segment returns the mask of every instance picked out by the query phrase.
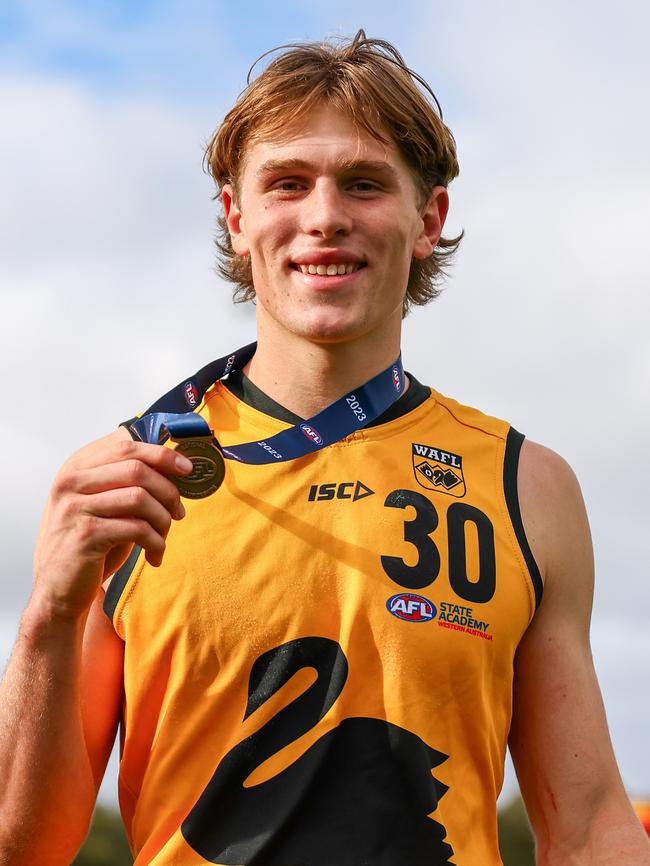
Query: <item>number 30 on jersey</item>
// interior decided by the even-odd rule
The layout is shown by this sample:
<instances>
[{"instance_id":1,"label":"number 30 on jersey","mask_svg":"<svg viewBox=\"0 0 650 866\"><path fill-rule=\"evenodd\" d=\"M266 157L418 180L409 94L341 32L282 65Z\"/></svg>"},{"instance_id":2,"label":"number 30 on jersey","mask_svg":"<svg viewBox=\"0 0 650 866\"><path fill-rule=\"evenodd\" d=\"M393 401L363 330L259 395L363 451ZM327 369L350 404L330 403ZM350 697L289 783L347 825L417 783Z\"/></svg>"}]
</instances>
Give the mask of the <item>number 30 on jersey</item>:
<instances>
[{"instance_id":1,"label":"number 30 on jersey","mask_svg":"<svg viewBox=\"0 0 650 866\"><path fill-rule=\"evenodd\" d=\"M496 571L494 531L491 521L482 511L466 503L454 502L448 509L446 515L450 588L462 599L476 603L485 603L493 597L496 586ZM384 503L385 507L404 509L410 506L415 509L415 518L404 521L404 541L411 544L417 549L418 559L416 565L409 565L399 556L381 555L381 564L388 577L400 586L410 589L421 589L433 583L440 572L440 553L433 536L438 528L439 520L437 511L429 499L416 491L399 489L388 494ZM466 535L466 524L472 524L476 532L478 547L478 576L469 577Z\"/></svg>"}]
</instances>

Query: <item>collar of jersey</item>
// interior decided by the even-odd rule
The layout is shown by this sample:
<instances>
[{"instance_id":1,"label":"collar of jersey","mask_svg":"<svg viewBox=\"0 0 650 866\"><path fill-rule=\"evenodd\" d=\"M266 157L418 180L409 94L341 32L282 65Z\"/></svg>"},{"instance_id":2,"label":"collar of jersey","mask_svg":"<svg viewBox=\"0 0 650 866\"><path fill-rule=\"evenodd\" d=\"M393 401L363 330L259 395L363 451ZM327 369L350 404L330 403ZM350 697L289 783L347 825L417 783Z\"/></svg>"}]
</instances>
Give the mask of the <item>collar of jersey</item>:
<instances>
[{"instance_id":1,"label":"collar of jersey","mask_svg":"<svg viewBox=\"0 0 650 866\"><path fill-rule=\"evenodd\" d=\"M229 392L242 402L261 413L289 425L299 424L306 420L298 416L275 401L260 389L241 371L236 371L224 379L222 383ZM372 428L396 419L412 411L424 402L431 394L430 389L422 385L411 373L407 373L410 384L408 389L392 406L364 429Z\"/></svg>"}]
</instances>

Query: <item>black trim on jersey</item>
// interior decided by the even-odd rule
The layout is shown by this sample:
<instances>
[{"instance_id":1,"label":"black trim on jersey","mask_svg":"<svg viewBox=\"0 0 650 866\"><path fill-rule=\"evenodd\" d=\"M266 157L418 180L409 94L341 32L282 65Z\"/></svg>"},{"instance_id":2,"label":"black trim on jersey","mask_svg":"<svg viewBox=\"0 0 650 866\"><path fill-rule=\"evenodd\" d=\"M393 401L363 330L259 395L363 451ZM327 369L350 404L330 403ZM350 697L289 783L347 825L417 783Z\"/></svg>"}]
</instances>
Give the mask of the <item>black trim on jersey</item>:
<instances>
[{"instance_id":1,"label":"black trim on jersey","mask_svg":"<svg viewBox=\"0 0 650 866\"><path fill-rule=\"evenodd\" d=\"M539 569L533 555L526 536L520 510L517 484L518 466L521 447L525 437L511 426L507 436L505 451L503 477L505 498L512 524L532 581L535 595L536 608L540 605L543 589L543 583Z\"/></svg>"},{"instance_id":2,"label":"black trim on jersey","mask_svg":"<svg viewBox=\"0 0 650 866\"><path fill-rule=\"evenodd\" d=\"M106 591L103 606L104 611L111 621L112 621L118 603L130 577L134 569L142 548L135 544L127 560L114 575Z\"/></svg>"},{"instance_id":3,"label":"black trim on jersey","mask_svg":"<svg viewBox=\"0 0 650 866\"><path fill-rule=\"evenodd\" d=\"M232 394L253 408L281 421L293 425L302 423L305 419L298 416L275 401L258 388L242 371L235 371L222 381ZM430 396L430 389L422 385L411 373L407 373L410 382L409 389L383 413L366 427L373 427L391 421L415 409Z\"/></svg>"}]
</instances>

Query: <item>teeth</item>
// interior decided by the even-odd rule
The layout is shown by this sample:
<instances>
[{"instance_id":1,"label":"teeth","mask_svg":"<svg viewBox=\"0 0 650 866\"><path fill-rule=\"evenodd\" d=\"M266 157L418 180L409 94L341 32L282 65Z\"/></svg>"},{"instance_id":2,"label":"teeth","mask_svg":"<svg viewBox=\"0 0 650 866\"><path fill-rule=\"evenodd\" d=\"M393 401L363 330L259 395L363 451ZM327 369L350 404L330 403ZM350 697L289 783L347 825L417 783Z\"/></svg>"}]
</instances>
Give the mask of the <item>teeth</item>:
<instances>
[{"instance_id":1,"label":"teeth","mask_svg":"<svg viewBox=\"0 0 650 866\"><path fill-rule=\"evenodd\" d=\"M316 265L312 264L307 265L303 264L298 265L303 274L322 275L332 276L339 275L350 274L357 270L359 266L355 263L330 264L328 265L320 264Z\"/></svg>"}]
</instances>

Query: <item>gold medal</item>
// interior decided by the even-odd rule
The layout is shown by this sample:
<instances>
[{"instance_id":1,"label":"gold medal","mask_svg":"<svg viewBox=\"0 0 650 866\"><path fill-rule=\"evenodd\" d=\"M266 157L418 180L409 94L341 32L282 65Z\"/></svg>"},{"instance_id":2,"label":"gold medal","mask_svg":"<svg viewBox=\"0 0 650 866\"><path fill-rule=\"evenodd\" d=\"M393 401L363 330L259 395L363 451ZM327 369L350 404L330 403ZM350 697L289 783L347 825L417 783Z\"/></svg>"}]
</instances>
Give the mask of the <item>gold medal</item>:
<instances>
[{"instance_id":1,"label":"gold medal","mask_svg":"<svg viewBox=\"0 0 650 866\"><path fill-rule=\"evenodd\" d=\"M199 499L207 497L216 491L222 484L225 474L225 463L222 455L211 436L196 438L178 439L174 449L192 461L193 469L189 475L183 476L172 476L171 480L175 483L182 497L192 499Z\"/></svg>"}]
</instances>

